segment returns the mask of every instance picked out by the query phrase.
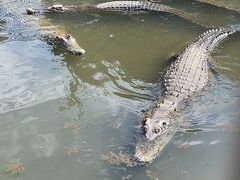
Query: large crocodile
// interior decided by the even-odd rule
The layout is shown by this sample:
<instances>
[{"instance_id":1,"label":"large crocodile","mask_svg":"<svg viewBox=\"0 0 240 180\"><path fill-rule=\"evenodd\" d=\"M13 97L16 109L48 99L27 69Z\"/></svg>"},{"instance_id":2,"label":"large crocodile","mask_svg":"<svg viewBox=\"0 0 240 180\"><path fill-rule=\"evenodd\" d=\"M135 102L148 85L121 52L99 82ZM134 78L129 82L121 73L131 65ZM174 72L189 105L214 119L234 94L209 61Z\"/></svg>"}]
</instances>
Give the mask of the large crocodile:
<instances>
[{"instance_id":1,"label":"large crocodile","mask_svg":"<svg viewBox=\"0 0 240 180\"><path fill-rule=\"evenodd\" d=\"M158 155L168 142L171 138L175 130L176 126L176 122L173 116L178 108L180 104L189 98L198 91L202 90L204 86L208 83L208 77L209 67L208 63L209 55L213 52L214 48L218 46L221 42L231 35L238 31L240 31L240 27L235 26L235 27L212 29L202 34L191 43L188 46L183 53L179 55L177 59L171 64L166 73L164 77L164 84L163 82L164 91L155 109L151 113L150 117L146 117L143 127L145 131L145 136L141 137L137 144L135 152L135 156L139 161L144 162L150 162Z\"/></svg>"},{"instance_id":2,"label":"large crocodile","mask_svg":"<svg viewBox=\"0 0 240 180\"><path fill-rule=\"evenodd\" d=\"M62 30L56 26L55 26L45 19L40 15L32 17L26 16L25 10L21 7L26 5L22 3L21 3L5 1L2 1L0 6L1 10L0 19L6 22L4 26L7 30L9 35L13 35L16 37L9 37L12 38L22 37L24 33L25 32L30 30L30 29L34 30L33 32L37 31L36 36L50 43L57 47L59 47L72 53L76 55L84 54L85 50L79 46L79 45L75 39L69 34ZM38 7L42 7L37 3L34 4ZM12 27L17 27L15 28Z\"/></svg>"},{"instance_id":3,"label":"large crocodile","mask_svg":"<svg viewBox=\"0 0 240 180\"><path fill-rule=\"evenodd\" d=\"M173 14L188 20L199 25L203 26L204 25L198 23L193 20L194 19L192 15L166 5L162 4L154 3L146 1L110 1L112 2L107 2L94 5L80 6L75 6L67 5L63 6L62 4L56 4L45 9L43 12L47 13L51 12L55 13L59 13L76 12L74 13L80 12L84 12L84 11L96 13L108 12L131 14L132 13L139 13L148 11L155 12L161 12L166 13ZM31 8L27 9L27 14L33 14L37 12L39 12L39 10L35 10Z\"/></svg>"}]
</instances>

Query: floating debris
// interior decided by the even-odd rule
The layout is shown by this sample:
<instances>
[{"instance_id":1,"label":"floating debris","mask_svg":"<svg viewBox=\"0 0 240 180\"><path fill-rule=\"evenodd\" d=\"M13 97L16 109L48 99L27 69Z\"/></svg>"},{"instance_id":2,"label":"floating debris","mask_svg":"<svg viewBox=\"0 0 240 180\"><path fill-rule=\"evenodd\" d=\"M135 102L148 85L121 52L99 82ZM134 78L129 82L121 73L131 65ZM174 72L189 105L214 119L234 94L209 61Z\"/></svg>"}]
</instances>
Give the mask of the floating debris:
<instances>
[{"instance_id":1,"label":"floating debris","mask_svg":"<svg viewBox=\"0 0 240 180\"><path fill-rule=\"evenodd\" d=\"M117 165L118 166L123 165L123 164L127 166L132 167L137 165L137 162L132 159L128 154L124 154L121 152L118 154L116 154L112 152L108 152L108 153L102 155L101 158L109 163L113 165Z\"/></svg>"},{"instance_id":2,"label":"floating debris","mask_svg":"<svg viewBox=\"0 0 240 180\"><path fill-rule=\"evenodd\" d=\"M67 148L67 151L66 149L65 153L67 157L71 157L72 156L78 152L78 147L77 146L73 146L69 148Z\"/></svg>"},{"instance_id":3,"label":"floating debris","mask_svg":"<svg viewBox=\"0 0 240 180\"><path fill-rule=\"evenodd\" d=\"M20 163L20 159L15 159L11 161L11 162L7 167L6 171L12 175L19 175L25 170L21 162Z\"/></svg>"},{"instance_id":4,"label":"floating debris","mask_svg":"<svg viewBox=\"0 0 240 180\"><path fill-rule=\"evenodd\" d=\"M155 180L159 180L159 179L154 172L150 171L151 170L146 170L145 173L147 176L148 177L151 179Z\"/></svg>"},{"instance_id":5,"label":"floating debris","mask_svg":"<svg viewBox=\"0 0 240 180\"><path fill-rule=\"evenodd\" d=\"M69 121L69 122L64 123L64 128L68 128L72 129L74 134L79 134L80 132L80 128L78 124L79 123L77 123L73 121Z\"/></svg>"},{"instance_id":6,"label":"floating debris","mask_svg":"<svg viewBox=\"0 0 240 180\"><path fill-rule=\"evenodd\" d=\"M190 174L189 173L189 172L185 170L181 170L180 173L184 175Z\"/></svg>"},{"instance_id":7,"label":"floating debris","mask_svg":"<svg viewBox=\"0 0 240 180\"><path fill-rule=\"evenodd\" d=\"M122 176L121 179L124 180L128 180L133 176L130 174L126 176Z\"/></svg>"}]
</instances>

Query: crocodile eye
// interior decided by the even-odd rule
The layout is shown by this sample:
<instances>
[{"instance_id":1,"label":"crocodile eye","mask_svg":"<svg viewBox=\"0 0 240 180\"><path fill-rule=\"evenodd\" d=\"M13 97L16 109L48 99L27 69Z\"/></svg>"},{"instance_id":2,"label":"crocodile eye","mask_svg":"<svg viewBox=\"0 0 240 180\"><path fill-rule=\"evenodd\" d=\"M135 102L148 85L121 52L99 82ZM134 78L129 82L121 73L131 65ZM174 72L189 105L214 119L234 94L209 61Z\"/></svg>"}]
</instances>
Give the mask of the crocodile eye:
<instances>
[{"instance_id":1,"label":"crocodile eye","mask_svg":"<svg viewBox=\"0 0 240 180\"><path fill-rule=\"evenodd\" d=\"M163 122L162 125L164 128L168 125L167 124L166 122Z\"/></svg>"}]
</instances>

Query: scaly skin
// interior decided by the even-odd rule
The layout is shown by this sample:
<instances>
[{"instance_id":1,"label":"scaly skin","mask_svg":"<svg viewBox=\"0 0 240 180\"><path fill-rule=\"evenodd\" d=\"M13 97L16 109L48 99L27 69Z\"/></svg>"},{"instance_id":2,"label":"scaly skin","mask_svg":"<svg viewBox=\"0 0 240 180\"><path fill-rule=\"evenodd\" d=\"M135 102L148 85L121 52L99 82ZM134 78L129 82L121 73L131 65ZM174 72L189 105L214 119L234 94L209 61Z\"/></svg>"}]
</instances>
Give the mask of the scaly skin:
<instances>
[{"instance_id":1,"label":"scaly skin","mask_svg":"<svg viewBox=\"0 0 240 180\"><path fill-rule=\"evenodd\" d=\"M159 103L157 104L156 109L152 112L151 116L145 119L144 127L145 131L145 135L139 141L136 147L135 156L140 162L151 162L161 151L170 140L176 128L176 123L172 116L180 104L182 102L190 97L198 91L202 90L208 81L208 70L209 72L208 60L209 56L216 47L224 40L229 36L237 31L240 31L240 27L231 27L229 28L212 29L206 32L201 35L187 47L183 53L175 60L168 69L164 77L164 92Z\"/></svg>"},{"instance_id":2,"label":"scaly skin","mask_svg":"<svg viewBox=\"0 0 240 180\"><path fill-rule=\"evenodd\" d=\"M81 12L86 11L96 13L106 12L111 13L109 12L130 13L140 13L145 11L158 12L162 12L176 15L183 18L188 20L196 24L202 25L198 23L193 21L193 17L189 14L166 5L155 3L144 1L110 1L112 2L101 3L96 5L82 6L64 6L60 4L58 4L48 7L44 12L62 13L73 12L78 13L76 12ZM36 10L30 9L31 11L28 12L28 14L32 14L37 12Z\"/></svg>"},{"instance_id":3,"label":"scaly skin","mask_svg":"<svg viewBox=\"0 0 240 180\"><path fill-rule=\"evenodd\" d=\"M162 12L176 15L197 24L202 25L198 23L193 21L193 17L191 15L179 10L163 4L149 2L147 1L111 1L113 2L108 2L99 4L94 6L95 8L96 9L108 12L120 12L133 13L146 11L155 12Z\"/></svg>"},{"instance_id":4,"label":"scaly skin","mask_svg":"<svg viewBox=\"0 0 240 180\"><path fill-rule=\"evenodd\" d=\"M151 11L164 12L177 15L183 17L185 13L173 8L166 5L148 2L146 1L112 1L110 2L102 3L94 5L82 6L64 6L60 4L56 4L47 8L48 9L44 11L47 12L57 12L61 13L68 12L80 12L86 10L100 12L127 12L129 13L134 12ZM34 10L28 14L32 14L35 12Z\"/></svg>"}]
</instances>

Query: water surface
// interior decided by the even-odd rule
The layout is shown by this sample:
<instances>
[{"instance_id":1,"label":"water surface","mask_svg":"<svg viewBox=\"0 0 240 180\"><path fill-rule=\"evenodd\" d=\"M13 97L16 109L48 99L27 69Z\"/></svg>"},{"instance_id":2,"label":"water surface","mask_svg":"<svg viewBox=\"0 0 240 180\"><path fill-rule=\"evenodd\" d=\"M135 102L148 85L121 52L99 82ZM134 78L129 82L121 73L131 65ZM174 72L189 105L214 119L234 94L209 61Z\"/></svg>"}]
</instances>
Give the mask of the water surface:
<instances>
[{"instance_id":1,"label":"water surface","mask_svg":"<svg viewBox=\"0 0 240 180\"><path fill-rule=\"evenodd\" d=\"M29 180L54 179L59 180L74 179L119 179L123 178L138 179L147 179L149 173L156 179L166 180L179 179L189 180L196 179L210 179L214 180L227 179L232 172L232 161L235 151L236 138L239 133L239 96L240 38L238 34L231 38L218 48L211 60L215 69L210 74L209 86L186 107L181 113L182 123L171 142L167 145L162 154L149 165L136 167L114 166L101 159L101 154L109 151L133 153L136 137L136 133L140 128L142 114L141 111L149 109L156 99L159 92L158 80L160 75L169 64L169 58L180 53L190 41L208 28L173 15L152 13L127 16L111 15L100 15L83 13L66 15L48 15L44 16L53 24L73 35L87 52L85 56L73 56L53 47L36 37L37 29L27 27L17 18L7 13L6 8L1 8L1 19L9 23L0 22L0 145L0 179L20 179ZM206 26L224 26L240 23L239 14L233 11L224 10L220 8L186 1L182 2L170 1L169 5L195 14L193 21ZM10 176L5 171L7 164L14 158L19 158L26 169L21 176ZM24 12L26 7L44 4L50 5L55 1L13 1L10 8L18 7L19 12ZM104 2L105 1L74 1L60 0L64 4L84 4ZM78 151L69 158L65 151L72 147L77 147ZM75 124L76 129L67 128L68 123ZM8 0L2 3L9 4Z\"/></svg>"}]
</instances>

